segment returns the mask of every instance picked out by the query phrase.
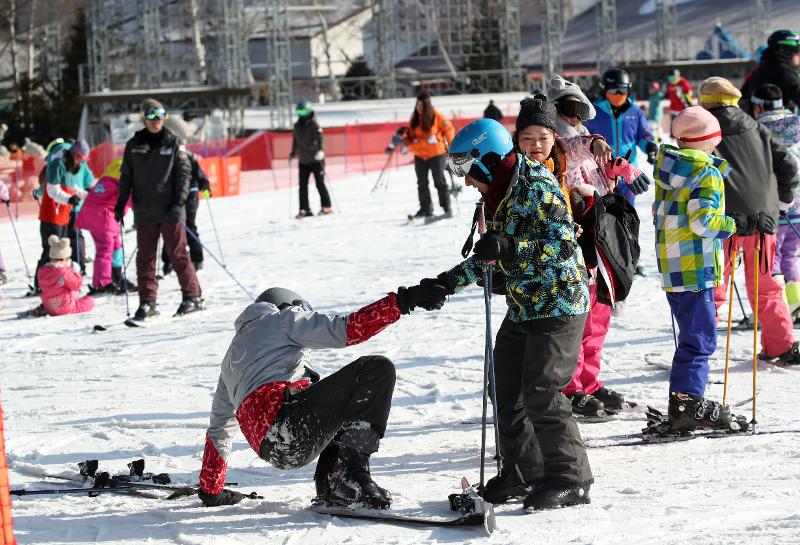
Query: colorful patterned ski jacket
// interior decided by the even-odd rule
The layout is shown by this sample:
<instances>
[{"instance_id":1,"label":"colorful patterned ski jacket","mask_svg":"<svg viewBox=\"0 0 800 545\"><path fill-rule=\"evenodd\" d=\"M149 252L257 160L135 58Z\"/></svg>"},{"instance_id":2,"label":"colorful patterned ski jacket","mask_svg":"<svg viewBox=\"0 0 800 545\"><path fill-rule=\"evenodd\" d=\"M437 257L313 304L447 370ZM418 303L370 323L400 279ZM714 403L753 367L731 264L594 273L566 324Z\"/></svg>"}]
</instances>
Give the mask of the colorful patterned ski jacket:
<instances>
[{"instance_id":1,"label":"colorful patterned ski jacket","mask_svg":"<svg viewBox=\"0 0 800 545\"><path fill-rule=\"evenodd\" d=\"M787 109L765 111L758 117L758 121L765 125L770 131L773 138L783 143L790 155L794 160L800 173L800 118ZM780 216L779 223L786 224L790 221L794 224L800 223L800 183L794 190L794 203L784 216Z\"/></svg>"},{"instance_id":2,"label":"colorful patterned ski jacket","mask_svg":"<svg viewBox=\"0 0 800 545\"><path fill-rule=\"evenodd\" d=\"M511 261L504 260L498 263L506 276L506 294L509 318L516 322L549 317L579 315L589 311L588 275L575 234L574 222L569 210L568 198L553 175L543 163L518 155L516 169L512 177L505 199L500 202L492 223L495 230L500 230L511 238L516 246L516 258ZM472 256L453 268L439 275L440 279L451 292L456 293L481 278L485 262Z\"/></svg>"},{"instance_id":3,"label":"colorful patterned ski jacket","mask_svg":"<svg viewBox=\"0 0 800 545\"><path fill-rule=\"evenodd\" d=\"M660 148L654 172L656 187L653 207L655 230L655 246L663 290L670 292L699 291L720 285L724 269L722 241L735 233L735 220L725 215L724 178L731 169L726 161L701 151L676 148L665 143Z\"/></svg>"}]
</instances>

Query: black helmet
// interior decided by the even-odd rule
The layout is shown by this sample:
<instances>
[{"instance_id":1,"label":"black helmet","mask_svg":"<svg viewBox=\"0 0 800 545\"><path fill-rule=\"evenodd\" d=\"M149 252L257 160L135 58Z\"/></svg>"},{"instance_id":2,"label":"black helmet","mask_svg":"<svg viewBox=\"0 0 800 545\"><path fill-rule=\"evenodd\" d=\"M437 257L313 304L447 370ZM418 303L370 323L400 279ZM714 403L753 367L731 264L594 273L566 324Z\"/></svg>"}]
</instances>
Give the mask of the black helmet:
<instances>
[{"instance_id":1,"label":"black helmet","mask_svg":"<svg viewBox=\"0 0 800 545\"><path fill-rule=\"evenodd\" d=\"M800 52L800 35L796 32L786 29L781 30L777 30L770 35L767 42L770 47L784 47L794 51L795 52Z\"/></svg>"},{"instance_id":2,"label":"black helmet","mask_svg":"<svg viewBox=\"0 0 800 545\"><path fill-rule=\"evenodd\" d=\"M301 296L297 293L288 289L278 287L274 287L266 290L260 294L256 300L256 303L263 302L267 302L273 304L281 310L291 306L298 306L306 310L313 310L310 304Z\"/></svg>"},{"instance_id":3,"label":"black helmet","mask_svg":"<svg viewBox=\"0 0 800 545\"><path fill-rule=\"evenodd\" d=\"M629 74L625 70L619 69L608 69L603 75L600 82L600 86L603 90L616 89L630 89L631 82Z\"/></svg>"}]
</instances>

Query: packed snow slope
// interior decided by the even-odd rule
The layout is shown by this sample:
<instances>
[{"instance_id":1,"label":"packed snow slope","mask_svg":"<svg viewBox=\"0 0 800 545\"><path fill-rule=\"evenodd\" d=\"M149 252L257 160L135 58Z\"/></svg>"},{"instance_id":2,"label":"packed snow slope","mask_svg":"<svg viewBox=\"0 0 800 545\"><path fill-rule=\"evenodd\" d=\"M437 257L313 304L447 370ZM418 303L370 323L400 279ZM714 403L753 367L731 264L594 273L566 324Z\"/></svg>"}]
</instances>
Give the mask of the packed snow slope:
<instances>
[{"instance_id":1,"label":"packed snow slope","mask_svg":"<svg viewBox=\"0 0 800 545\"><path fill-rule=\"evenodd\" d=\"M205 509L197 498L170 501L121 495L22 498L14 501L15 527L20 544L323 544L493 543L506 545L576 543L611 544L791 544L800 541L800 432L796 403L800 372L761 363L758 368L758 435L641 446L628 445L644 425L643 415L629 412L615 422L581 425L595 477L591 505L525 515L518 504L497 507L498 530L488 539L479 530L406 527L337 519L305 511L313 494L313 465L297 471L278 471L259 459L240 435L236 441L228 475L244 492L257 491L266 498L221 508ZM164 318L145 329L125 328L125 297L100 297L95 312L71 317L18 320L6 315L0 321L0 366L8 454L13 485L60 486L30 477L31 468L59 473L88 458L99 458L102 468L121 472L132 458L145 457L148 471L169 473L177 483L197 482L207 421L221 359L233 334L233 320L250 300L209 255L199 276L209 310L179 320ZM392 172L388 190L370 193L376 174L336 182L332 187L339 209L336 215L295 221L296 195L285 190L211 201L227 269L253 294L276 284L298 290L321 312L346 313L457 264L478 194L470 187L461 194L455 218L426 226L406 224L405 215L416 210L416 187L411 167ZM451 297L440 312L415 311L361 346L314 352L313 361L320 373L330 373L363 354L383 354L397 366L397 382L388 432L371 464L376 480L392 491L397 512L448 515L447 495L458 490L460 476L478 481L482 374L485 326L482 288L473 287ZM637 279L624 315L614 319L604 355L605 384L640 403L666 409L668 372L646 361L668 362L674 349L669 310L656 273L650 208L652 190L639 201L645 278ZM36 300L20 299L27 285L9 224L0 224L0 242L9 270L10 283L3 287L3 313L31 308ZM734 333L728 399L735 404L751 397L753 333ZM161 316L170 316L181 302L177 281L173 274L160 283ZM18 223L29 265L39 252L38 224L30 219ZM205 203L197 219L204 242L220 256ZM721 381L725 338L721 333L711 379ZM505 301L495 297L492 326L498 329L505 311ZM722 385L712 383L707 395L721 400ZM136 236L126 235L126 250L133 251ZM93 333L93 324L111 325L107 332ZM749 402L735 409L750 416ZM487 456L489 476L494 462Z\"/></svg>"}]
</instances>

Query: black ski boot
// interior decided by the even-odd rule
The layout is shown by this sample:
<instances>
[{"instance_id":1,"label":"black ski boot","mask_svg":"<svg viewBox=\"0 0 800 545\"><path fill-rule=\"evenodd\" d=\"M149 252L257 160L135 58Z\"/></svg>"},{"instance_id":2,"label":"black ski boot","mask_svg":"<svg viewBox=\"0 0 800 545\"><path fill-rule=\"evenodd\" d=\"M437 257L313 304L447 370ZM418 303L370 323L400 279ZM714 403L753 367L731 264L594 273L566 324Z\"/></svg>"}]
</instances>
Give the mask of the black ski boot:
<instances>
[{"instance_id":1,"label":"black ski boot","mask_svg":"<svg viewBox=\"0 0 800 545\"><path fill-rule=\"evenodd\" d=\"M759 354L759 358L767 361L776 365L789 367L792 366L800 365L800 342L795 342L790 349L776 358L770 358L762 354Z\"/></svg>"},{"instance_id":2,"label":"black ski boot","mask_svg":"<svg viewBox=\"0 0 800 545\"><path fill-rule=\"evenodd\" d=\"M203 261L196 261L198 262L193 262L193 265L196 271L199 271L203 269Z\"/></svg>"},{"instance_id":3,"label":"black ski boot","mask_svg":"<svg viewBox=\"0 0 800 545\"><path fill-rule=\"evenodd\" d=\"M157 309L157 302L142 301L134 314L133 321L144 322L160 315Z\"/></svg>"},{"instance_id":4,"label":"black ski boot","mask_svg":"<svg viewBox=\"0 0 800 545\"><path fill-rule=\"evenodd\" d=\"M348 447L340 447L337 466L333 473L329 475L327 498L330 503L347 506L354 504L362 504L369 508L380 509L390 508L391 502L391 494L374 482L370 474L369 461L369 455L358 452Z\"/></svg>"},{"instance_id":5,"label":"black ski boot","mask_svg":"<svg viewBox=\"0 0 800 545\"><path fill-rule=\"evenodd\" d=\"M668 412L669 423L671 430L679 432L690 432L699 428L711 430L732 430L739 431L740 425L737 420L733 420L729 406L708 400L703 397L682 393L670 393Z\"/></svg>"},{"instance_id":6,"label":"black ski boot","mask_svg":"<svg viewBox=\"0 0 800 545\"><path fill-rule=\"evenodd\" d=\"M116 289L115 293L118 295L124 294L126 292L133 292L138 290L137 285L125 277L123 271L122 267L112 267L112 283Z\"/></svg>"},{"instance_id":7,"label":"black ski boot","mask_svg":"<svg viewBox=\"0 0 800 545\"><path fill-rule=\"evenodd\" d=\"M616 411L623 410L628 408L632 405L626 402L623 395L615 391L602 387L601 388L592 393L591 396L603 403L604 409L610 409Z\"/></svg>"},{"instance_id":8,"label":"black ski boot","mask_svg":"<svg viewBox=\"0 0 800 545\"><path fill-rule=\"evenodd\" d=\"M114 294L117 292L117 288L113 282L105 286L101 287L95 287L90 285L88 289L88 295L93 296L100 296L110 294Z\"/></svg>"},{"instance_id":9,"label":"black ski boot","mask_svg":"<svg viewBox=\"0 0 800 545\"><path fill-rule=\"evenodd\" d=\"M588 417L606 417L608 415L603 402L596 398L592 395L588 395L583 392L576 392L567 396L571 400L573 415Z\"/></svg>"},{"instance_id":10,"label":"black ski boot","mask_svg":"<svg viewBox=\"0 0 800 545\"><path fill-rule=\"evenodd\" d=\"M206 309L203 304L204 300L198 296L193 298L184 298L182 302L179 306L174 316L182 316L191 313Z\"/></svg>"},{"instance_id":11,"label":"black ski boot","mask_svg":"<svg viewBox=\"0 0 800 545\"><path fill-rule=\"evenodd\" d=\"M589 491L590 485L558 483L544 483L535 487L534 491L527 496L524 501L524 509L529 512L590 503Z\"/></svg>"},{"instance_id":12,"label":"black ski boot","mask_svg":"<svg viewBox=\"0 0 800 545\"><path fill-rule=\"evenodd\" d=\"M495 476L488 481L480 494L487 502L494 504L501 504L513 499L527 497L533 490L533 485L525 482L516 467L508 468L504 466L501 471L500 475Z\"/></svg>"},{"instance_id":13,"label":"black ski boot","mask_svg":"<svg viewBox=\"0 0 800 545\"><path fill-rule=\"evenodd\" d=\"M420 209L414 214L409 214L408 217L409 221L412 221L420 219L433 218L433 211L427 211Z\"/></svg>"},{"instance_id":14,"label":"black ski boot","mask_svg":"<svg viewBox=\"0 0 800 545\"><path fill-rule=\"evenodd\" d=\"M297 215L296 214L295 219L301 219L305 217L313 217L314 213L309 210L307 210L301 209Z\"/></svg>"}]
</instances>

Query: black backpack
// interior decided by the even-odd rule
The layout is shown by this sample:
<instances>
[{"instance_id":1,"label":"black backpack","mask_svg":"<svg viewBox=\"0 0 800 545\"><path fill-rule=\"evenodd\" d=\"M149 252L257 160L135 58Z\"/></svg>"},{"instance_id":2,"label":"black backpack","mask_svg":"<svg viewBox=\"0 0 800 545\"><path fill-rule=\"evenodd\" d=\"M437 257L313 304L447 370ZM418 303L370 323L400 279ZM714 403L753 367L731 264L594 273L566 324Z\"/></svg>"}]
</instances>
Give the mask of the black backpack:
<instances>
[{"instance_id":1,"label":"black backpack","mask_svg":"<svg viewBox=\"0 0 800 545\"><path fill-rule=\"evenodd\" d=\"M638 241L640 220L636 211L623 197L615 193L609 193L601 197L595 194L594 206L579 220L584 232L578 240L583 252L585 262L588 268L597 267L597 297L599 302L612 306L617 302L625 300L630 291L640 255L640 247Z\"/></svg>"}]
</instances>

